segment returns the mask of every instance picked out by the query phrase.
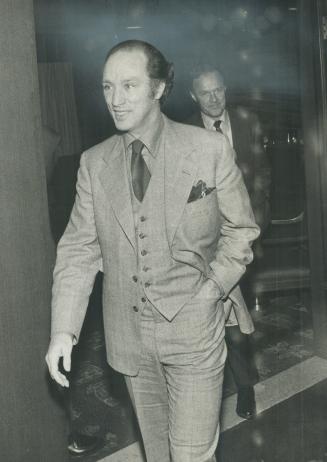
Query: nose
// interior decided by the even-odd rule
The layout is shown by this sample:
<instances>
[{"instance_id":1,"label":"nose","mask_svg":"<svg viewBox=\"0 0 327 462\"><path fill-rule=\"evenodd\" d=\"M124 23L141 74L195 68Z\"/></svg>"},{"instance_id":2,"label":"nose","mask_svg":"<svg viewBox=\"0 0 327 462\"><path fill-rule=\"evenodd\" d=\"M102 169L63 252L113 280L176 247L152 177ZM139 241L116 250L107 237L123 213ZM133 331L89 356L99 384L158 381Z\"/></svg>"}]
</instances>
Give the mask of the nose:
<instances>
[{"instance_id":1,"label":"nose","mask_svg":"<svg viewBox=\"0 0 327 462\"><path fill-rule=\"evenodd\" d=\"M217 102L219 99L219 97L216 91L214 91L210 93L211 100L214 102Z\"/></svg>"},{"instance_id":2,"label":"nose","mask_svg":"<svg viewBox=\"0 0 327 462\"><path fill-rule=\"evenodd\" d=\"M118 106L122 104L124 100L124 96L122 90L118 88L115 88L112 94L112 105L114 106Z\"/></svg>"}]
</instances>

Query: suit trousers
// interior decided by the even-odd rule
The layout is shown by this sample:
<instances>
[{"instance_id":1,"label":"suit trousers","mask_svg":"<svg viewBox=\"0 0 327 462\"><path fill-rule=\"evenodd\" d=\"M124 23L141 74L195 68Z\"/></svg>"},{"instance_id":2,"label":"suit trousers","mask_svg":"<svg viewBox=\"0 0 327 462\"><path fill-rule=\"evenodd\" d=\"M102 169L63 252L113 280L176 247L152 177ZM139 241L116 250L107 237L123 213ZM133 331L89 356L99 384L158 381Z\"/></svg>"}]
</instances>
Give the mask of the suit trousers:
<instances>
[{"instance_id":1,"label":"suit trousers","mask_svg":"<svg viewBox=\"0 0 327 462\"><path fill-rule=\"evenodd\" d=\"M147 305L141 315L141 331L143 347L142 362L138 375L134 377L125 377L128 389L135 409L142 435L147 462L215 462L215 452L219 435L219 423L224 365L226 358L226 347L224 337L224 326L225 322L223 305L215 299L203 299L195 296L181 310L172 321L168 321L153 307Z\"/></svg>"},{"instance_id":2,"label":"suit trousers","mask_svg":"<svg viewBox=\"0 0 327 462\"><path fill-rule=\"evenodd\" d=\"M230 368L236 385L238 390L244 387L253 387L258 381L258 372L254 361L254 357L252 349L252 345L250 339L250 335L241 332L239 326L227 326L225 332L225 336L228 353L227 358L227 364Z\"/></svg>"},{"instance_id":3,"label":"suit trousers","mask_svg":"<svg viewBox=\"0 0 327 462\"><path fill-rule=\"evenodd\" d=\"M239 326L226 326L225 337L228 352L227 359L227 364L232 372L235 384L238 390L244 387L252 387L258 382L259 376L254 359L254 354L251 341L251 335L242 333ZM254 297L251 285L251 276L254 270L255 260L247 267L247 271L240 281L240 286L245 302L248 307L254 305Z\"/></svg>"}]
</instances>

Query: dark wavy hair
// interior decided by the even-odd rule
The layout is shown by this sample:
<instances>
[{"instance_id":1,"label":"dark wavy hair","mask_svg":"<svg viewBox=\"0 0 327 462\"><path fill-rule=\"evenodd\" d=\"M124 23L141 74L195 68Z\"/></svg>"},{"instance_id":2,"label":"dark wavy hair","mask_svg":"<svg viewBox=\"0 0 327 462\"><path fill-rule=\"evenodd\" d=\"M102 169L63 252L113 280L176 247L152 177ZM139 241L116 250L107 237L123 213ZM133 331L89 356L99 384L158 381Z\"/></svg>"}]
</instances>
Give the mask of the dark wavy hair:
<instances>
[{"instance_id":1,"label":"dark wavy hair","mask_svg":"<svg viewBox=\"0 0 327 462\"><path fill-rule=\"evenodd\" d=\"M160 104L162 105L168 97L173 87L174 77L174 71L173 64L168 62L160 51L154 46L147 42L139 40L127 40L116 45L110 49L106 57L105 64L112 55L119 51L129 51L138 50L143 51L147 59L147 71L152 83L152 88L154 92L160 82L165 82L165 88L160 99Z\"/></svg>"}]
</instances>

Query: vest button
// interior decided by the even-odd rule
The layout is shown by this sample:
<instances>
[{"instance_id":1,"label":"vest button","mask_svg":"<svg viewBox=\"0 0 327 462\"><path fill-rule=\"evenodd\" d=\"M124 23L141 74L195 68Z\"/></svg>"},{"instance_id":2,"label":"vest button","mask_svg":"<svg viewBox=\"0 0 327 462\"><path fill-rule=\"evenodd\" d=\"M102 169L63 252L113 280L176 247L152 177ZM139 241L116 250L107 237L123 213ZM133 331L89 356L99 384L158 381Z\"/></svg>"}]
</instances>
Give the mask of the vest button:
<instances>
[{"instance_id":1,"label":"vest button","mask_svg":"<svg viewBox=\"0 0 327 462\"><path fill-rule=\"evenodd\" d=\"M142 250L141 253L142 257L143 256L147 255L148 252L146 250Z\"/></svg>"},{"instance_id":2,"label":"vest button","mask_svg":"<svg viewBox=\"0 0 327 462\"><path fill-rule=\"evenodd\" d=\"M147 300L145 297L142 297L141 300L144 304Z\"/></svg>"},{"instance_id":3,"label":"vest button","mask_svg":"<svg viewBox=\"0 0 327 462\"><path fill-rule=\"evenodd\" d=\"M148 287L150 287L151 283L149 282L145 282L144 286L147 288Z\"/></svg>"},{"instance_id":4,"label":"vest button","mask_svg":"<svg viewBox=\"0 0 327 462\"><path fill-rule=\"evenodd\" d=\"M139 236L140 239L143 239L147 236L143 233L140 233Z\"/></svg>"},{"instance_id":5,"label":"vest button","mask_svg":"<svg viewBox=\"0 0 327 462\"><path fill-rule=\"evenodd\" d=\"M146 266L145 266L141 269L145 272L148 272L146 271L150 270L150 268Z\"/></svg>"},{"instance_id":6,"label":"vest button","mask_svg":"<svg viewBox=\"0 0 327 462\"><path fill-rule=\"evenodd\" d=\"M146 221L146 217L145 216L141 216L140 219L141 223L142 222Z\"/></svg>"},{"instance_id":7,"label":"vest button","mask_svg":"<svg viewBox=\"0 0 327 462\"><path fill-rule=\"evenodd\" d=\"M134 312L138 312L139 310L137 306L133 306L133 308Z\"/></svg>"},{"instance_id":8,"label":"vest button","mask_svg":"<svg viewBox=\"0 0 327 462\"><path fill-rule=\"evenodd\" d=\"M138 280L137 275L136 277L134 274L132 278L134 282L137 282Z\"/></svg>"}]
</instances>

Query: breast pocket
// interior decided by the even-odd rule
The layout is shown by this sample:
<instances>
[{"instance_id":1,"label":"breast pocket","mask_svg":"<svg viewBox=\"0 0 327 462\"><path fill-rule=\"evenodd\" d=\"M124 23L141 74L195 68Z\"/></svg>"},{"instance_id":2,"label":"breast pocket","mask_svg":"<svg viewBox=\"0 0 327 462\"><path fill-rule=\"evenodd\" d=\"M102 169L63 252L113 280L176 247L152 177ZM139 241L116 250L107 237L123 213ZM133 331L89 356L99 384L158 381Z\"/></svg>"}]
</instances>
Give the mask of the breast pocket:
<instances>
[{"instance_id":1,"label":"breast pocket","mask_svg":"<svg viewBox=\"0 0 327 462\"><path fill-rule=\"evenodd\" d=\"M186 204L185 212L191 217L192 216L196 217L197 216L208 215L206 214L214 213L214 211L218 209L218 205L216 189L206 196L198 199L192 202Z\"/></svg>"},{"instance_id":2,"label":"breast pocket","mask_svg":"<svg viewBox=\"0 0 327 462\"><path fill-rule=\"evenodd\" d=\"M197 200L186 205L182 222L182 228L184 236L191 241L202 241L204 245L210 245L211 241L216 239L220 229L221 217L218 204L216 189L203 198Z\"/></svg>"}]
</instances>

